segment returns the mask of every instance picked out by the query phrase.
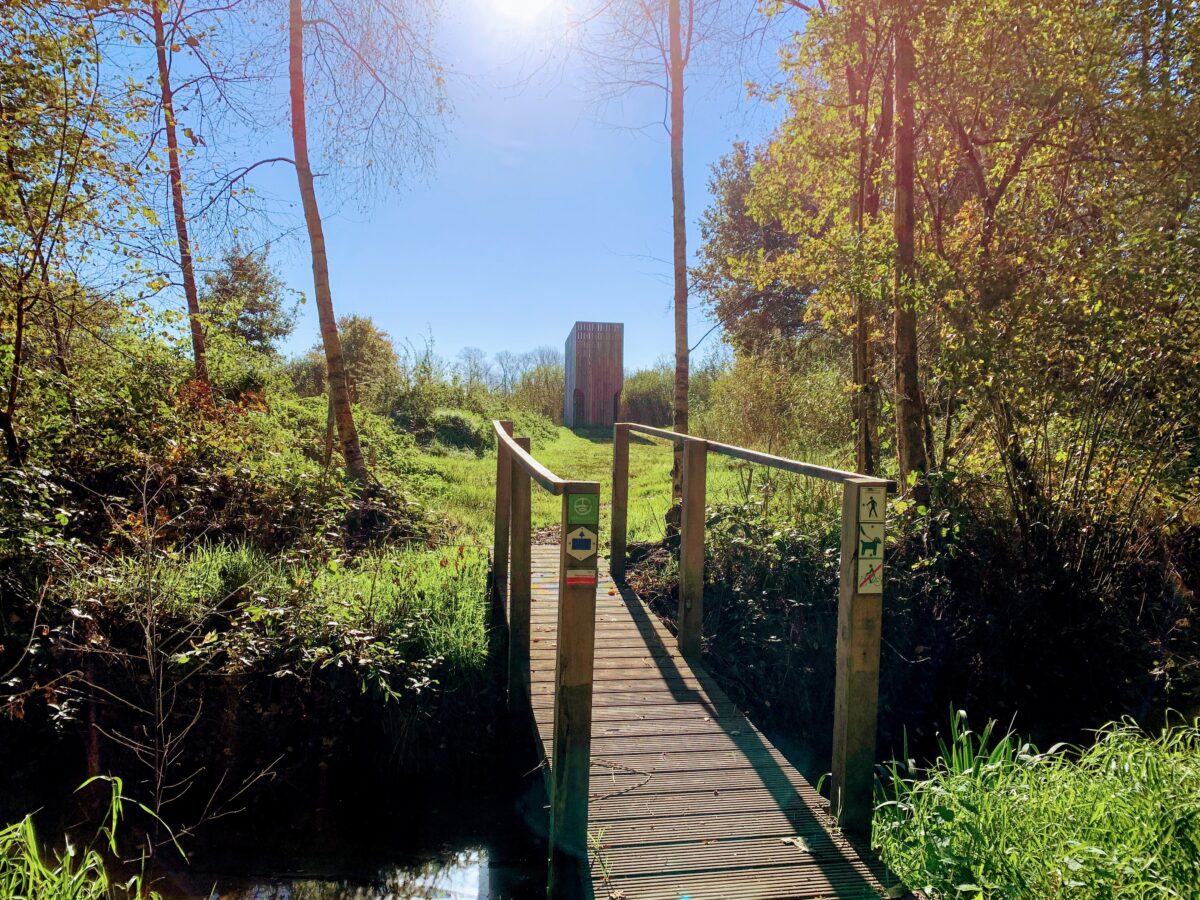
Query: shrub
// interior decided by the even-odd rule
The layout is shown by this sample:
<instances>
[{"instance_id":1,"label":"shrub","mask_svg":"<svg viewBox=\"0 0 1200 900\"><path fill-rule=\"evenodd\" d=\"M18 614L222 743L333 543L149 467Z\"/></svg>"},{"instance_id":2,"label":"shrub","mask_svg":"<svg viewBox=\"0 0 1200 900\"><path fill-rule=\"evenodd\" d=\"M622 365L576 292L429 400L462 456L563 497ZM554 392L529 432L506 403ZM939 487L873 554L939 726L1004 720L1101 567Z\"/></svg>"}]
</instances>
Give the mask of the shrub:
<instances>
[{"instance_id":1,"label":"shrub","mask_svg":"<svg viewBox=\"0 0 1200 900\"><path fill-rule=\"evenodd\" d=\"M491 430L491 424L479 416L463 409L438 409L431 416L430 423L434 439L444 447L474 452L478 456L482 456L487 448L494 440Z\"/></svg>"},{"instance_id":2,"label":"shrub","mask_svg":"<svg viewBox=\"0 0 1200 900\"><path fill-rule=\"evenodd\" d=\"M802 344L781 340L761 348L758 353L739 355L733 365L711 377L707 402L696 403L693 412L694 430L718 440L800 458L845 447L850 439L848 377L842 357L820 344Z\"/></svg>"},{"instance_id":3,"label":"shrub","mask_svg":"<svg viewBox=\"0 0 1200 900\"><path fill-rule=\"evenodd\" d=\"M672 365L667 362L660 362L651 368L635 371L625 379L621 399L621 419L659 427L671 424L673 407L674 373Z\"/></svg>"}]
</instances>

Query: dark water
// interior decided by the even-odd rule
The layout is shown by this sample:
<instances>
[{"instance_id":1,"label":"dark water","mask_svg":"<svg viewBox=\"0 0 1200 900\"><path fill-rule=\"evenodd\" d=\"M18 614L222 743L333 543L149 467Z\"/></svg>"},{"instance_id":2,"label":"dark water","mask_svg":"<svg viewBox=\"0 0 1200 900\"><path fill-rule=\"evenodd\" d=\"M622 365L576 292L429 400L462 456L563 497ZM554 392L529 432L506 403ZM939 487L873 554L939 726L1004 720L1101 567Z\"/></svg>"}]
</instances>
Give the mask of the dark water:
<instances>
[{"instance_id":1,"label":"dark water","mask_svg":"<svg viewBox=\"0 0 1200 900\"><path fill-rule=\"evenodd\" d=\"M532 867L520 866L514 870L511 860L506 863L498 859L484 847L445 852L436 858L384 864L377 872L349 879L329 873L323 876L275 877L214 876L212 887L186 892L180 896L197 896L235 900L331 900L335 898L408 898L426 900L491 900L502 897L536 896L540 890ZM204 873L193 873L193 880L203 882Z\"/></svg>"},{"instance_id":2,"label":"dark water","mask_svg":"<svg viewBox=\"0 0 1200 900\"><path fill-rule=\"evenodd\" d=\"M319 814L296 804L264 805L206 829L207 837L189 848L191 859L186 866L169 860L154 876L152 887L167 898L229 898L233 900L331 900L335 898L446 898L480 900L511 900L545 896L546 798L540 771L529 771L529 755L506 741L480 740L481 754L469 764L430 774L405 790L337 796Z\"/></svg>"}]
</instances>

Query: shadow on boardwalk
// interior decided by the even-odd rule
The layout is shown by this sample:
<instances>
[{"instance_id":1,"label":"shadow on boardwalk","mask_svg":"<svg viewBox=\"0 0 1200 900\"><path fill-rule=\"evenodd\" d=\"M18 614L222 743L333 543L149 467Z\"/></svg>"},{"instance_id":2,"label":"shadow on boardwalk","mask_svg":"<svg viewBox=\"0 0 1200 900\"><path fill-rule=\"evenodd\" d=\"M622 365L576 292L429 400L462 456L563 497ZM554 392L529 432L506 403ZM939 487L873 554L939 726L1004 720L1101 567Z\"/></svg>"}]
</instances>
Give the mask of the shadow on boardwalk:
<instances>
[{"instance_id":1,"label":"shadow on boardwalk","mask_svg":"<svg viewBox=\"0 0 1200 900\"><path fill-rule=\"evenodd\" d=\"M857 870L856 862L868 869L885 884L894 883L883 865L860 854L858 848L841 834L835 839L829 830L832 821L812 808L814 802L825 803L814 790L806 798L794 785L800 777L796 769L776 758L782 756L732 703L716 682L701 666L690 663L664 642L660 626L652 620L653 614L624 583L613 582L623 603L675 703L700 705L711 719L741 752L751 767L757 780L792 824L809 851L808 855L821 869L831 883L837 884L839 897L879 897L879 884ZM720 797L714 797L712 812L721 813ZM686 685L691 678L700 683L701 691Z\"/></svg>"}]
</instances>

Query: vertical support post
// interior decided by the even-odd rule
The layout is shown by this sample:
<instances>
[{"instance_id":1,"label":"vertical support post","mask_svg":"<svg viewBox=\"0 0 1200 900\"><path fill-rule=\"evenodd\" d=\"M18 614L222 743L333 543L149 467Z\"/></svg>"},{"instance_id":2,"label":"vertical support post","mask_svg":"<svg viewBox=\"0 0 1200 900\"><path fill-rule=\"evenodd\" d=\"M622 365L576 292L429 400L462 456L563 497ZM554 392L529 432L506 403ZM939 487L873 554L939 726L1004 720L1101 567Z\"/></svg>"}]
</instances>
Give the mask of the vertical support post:
<instances>
[{"instance_id":1,"label":"vertical support post","mask_svg":"<svg viewBox=\"0 0 1200 900\"><path fill-rule=\"evenodd\" d=\"M613 454L613 472L610 533L610 572L616 581L624 578L626 561L629 472L629 425L624 423L616 423L614 427Z\"/></svg>"},{"instance_id":2,"label":"vertical support post","mask_svg":"<svg viewBox=\"0 0 1200 900\"><path fill-rule=\"evenodd\" d=\"M831 805L840 826L850 835L869 837L873 810L873 791L882 616L883 508L886 503L886 488L873 480L862 479L845 483L843 494L835 688Z\"/></svg>"},{"instance_id":3,"label":"vertical support post","mask_svg":"<svg viewBox=\"0 0 1200 900\"><path fill-rule=\"evenodd\" d=\"M509 588L508 622L509 628L508 655L508 707L511 712L522 708L529 681L531 614L531 542L530 538L531 518L531 478L520 465L512 464L510 468L511 496L511 568ZM530 450L530 438L518 437L514 441L524 450Z\"/></svg>"},{"instance_id":4,"label":"vertical support post","mask_svg":"<svg viewBox=\"0 0 1200 900\"><path fill-rule=\"evenodd\" d=\"M707 443L699 439L686 439L683 448L683 492L682 496L679 574L678 646L681 653L688 657L700 655L703 626L704 543L705 524Z\"/></svg>"},{"instance_id":5,"label":"vertical support post","mask_svg":"<svg viewBox=\"0 0 1200 900\"><path fill-rule=\"evenodd\" d=\"M551 900L564 900L584 896L588 865L587 835L596 596L600 485L596 482L569 482L563 495L560 558L554 721L551 779L550 851L547 894Z\"/></svg>"},{"instance_id":6,"label":"vertical support post","mask_svg":"<svg viewBox=\"0 0 1200 900\"><path fill-rule=\"evenodd\" d=\"M492 584L494 601L499 604L505 604L507 592L507 585L511 491L510 473L511 463L508 449L498 437L497 445L496 503L495 508L493 562L493 575ZM511 436L513 431L513 422L503 419L499 424L504 431Z\"/></svg>"}]
</instances>

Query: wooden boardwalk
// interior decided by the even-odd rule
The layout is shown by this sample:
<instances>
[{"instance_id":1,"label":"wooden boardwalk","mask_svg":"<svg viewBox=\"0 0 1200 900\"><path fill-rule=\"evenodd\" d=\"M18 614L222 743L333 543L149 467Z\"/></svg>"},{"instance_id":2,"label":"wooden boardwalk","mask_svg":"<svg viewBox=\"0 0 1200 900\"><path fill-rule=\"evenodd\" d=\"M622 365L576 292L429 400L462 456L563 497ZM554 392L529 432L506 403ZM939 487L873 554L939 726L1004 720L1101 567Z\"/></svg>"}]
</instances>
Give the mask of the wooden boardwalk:
<instances>
[{"instance_id":1,"label":"wooden boardwalk","mask_svg":"<svg viewBox=\"0 0 1200 900\"><path fill-rule=\"evenodd\" d=\"M592 735L588 832L595 844L591 871L594 896L603 900L725 900L781 898L872 898L889 895L883 868L862 859L848 841L830 831L826 802L739 711L706 673L677 653L675 638L629 590L618 590L601 560L597 592ZM543 757L552 759L553 717L559 547L542 545L532 547L532 578L530 692L535 730Z\"/></svg>"}]
</instances>

